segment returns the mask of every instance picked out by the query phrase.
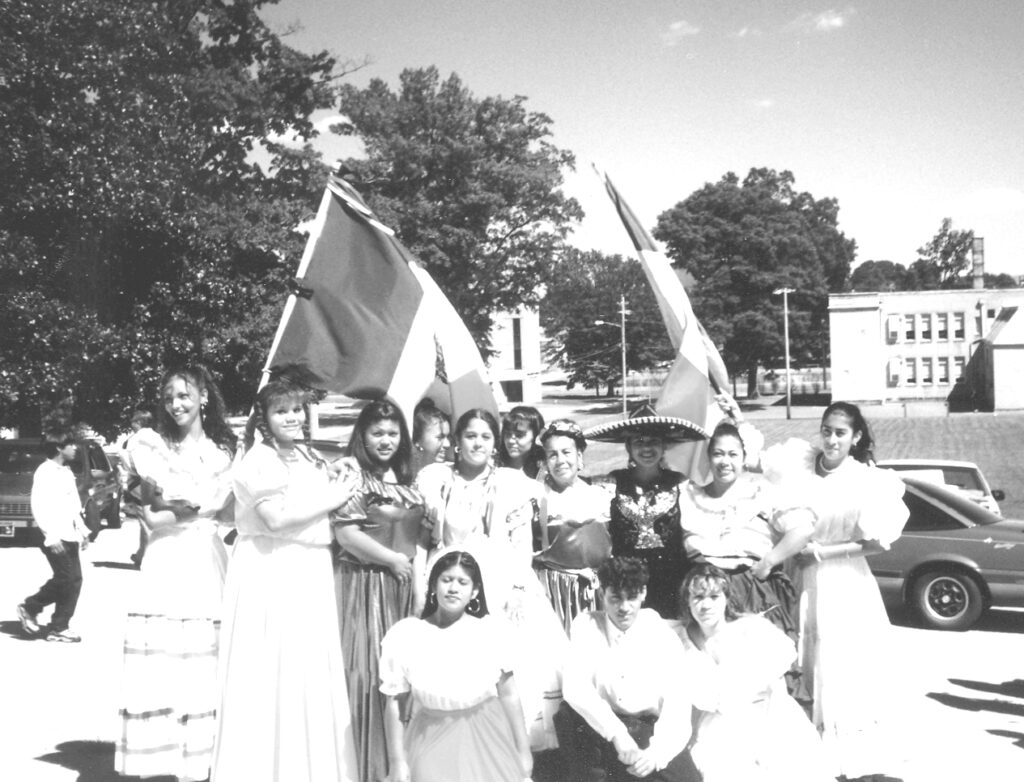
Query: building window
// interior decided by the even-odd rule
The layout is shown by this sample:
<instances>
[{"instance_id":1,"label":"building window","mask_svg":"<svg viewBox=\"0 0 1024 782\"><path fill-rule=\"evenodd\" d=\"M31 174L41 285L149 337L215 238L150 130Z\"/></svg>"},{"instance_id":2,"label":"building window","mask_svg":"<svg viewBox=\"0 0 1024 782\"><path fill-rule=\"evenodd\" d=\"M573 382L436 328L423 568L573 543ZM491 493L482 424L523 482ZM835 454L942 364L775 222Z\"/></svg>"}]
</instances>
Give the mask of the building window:
<instances>
[{"instance_id":1,"label":"building window","mask_svg":"<svg viewBox=\"0 0 1024 782\"><path fill-rule=\"evenodd\" d=\"M930 358L921 358L921 381L922 385L931 384L933 383L933 360Z\"/></svg>"},{"instance_id":2,"label":"building window","mask_svg":"<svg viewBox=\"0 0 1024 782\"><path fill-rule=\"evenodd\" d=\"M996 310L992 308L991 308L987 310L987 318L991 319L995 318L996 314Z\"/></svg>"},{"instance_id":3,"label":"building window","mask_svg":"<svg viewBox=\"0 0 1024 782\"><path fill-rule=\"evenodd\" d=\"M920 316L921 322L921 330L920 339L923 341L932 341L932 324L931 326L932 316L929 314L924 314Z\"/></svg>"},{"instance_id":4,"label":"building window","mask_svg":"<svg viewBox=\"0 0 1024 782\"><path fill-rule=\"evenodd\" d=\"M517 370L522 369L522 346L521 321L521 317L512 317L512 324L513 352L513 369Z\"/></svg>"},{"instance_id":5,"label":"building window","mask_svg":"<svg viewBox=\"0 0 1024 782\"><path fill-rule=\"evenodd\" d=\"M905 381L906 385L917 385L917 360L914 358L906 358L904 361Z\"/></svg>"},{"instance_id":6,"label":"building window","mask_svg":"<svg viewBox=\"0 0 1024 782\"><path fill-rule=\"evenodd\" d=\"M950 381L949 374L949 357L939 357L937 360L938 375L937 380L938 384L948 385Z\"/></svg>"},{"instance_id":7,"label":"building window","mask_svg":"<svg viewBox=\"0 0 1024 782\"><path fill-rule=\"evenodd\" d=\"M902 361L899 357L894 357L889 359L887 367L887 373L888 387L892 388L899 386L902 373Z\"/></svg>"},{"instance_id":8,"label":"building window","mask_svg":"<svg viewBox=\"0 0 1024 782\"><path fill-rule=\"evenodd\" d=\"M965 357L959 356L954 358L954 381L960 381L964 379L965 367Z\"/></svg>"},{"instance_id":9,"label":"building window","mask_svg":"<svg viewBox=\"0 0 1024 782\"><path fill-rule=\"evenodd\" d=\"M953 337L954 340L962 340L966 337L964 331L965 325L965 313L954 313L953 326L954 330Z\"/></svg>"},{"instance_id":10,"label":"building window","mask_svg":"<svg viewBox=\"0 0 1024 782\"><path fill-rule=\"evenodd\" d=\"M945 313L941 313L937 315L937 326L936 328L937 332L936 339L939 341L948 341L949 337L948 332L948 315Z\"/></svg>"},{"instance_id":11,"label":"building window","mask_svg":"<svg viewBox=\"0 0 1024 782\"><path fill-rule=\"evenodd\" d=\"M888 344L895 344L900 340L900 336L902 329L902 316L893 314L887 317L887 340Z\"/></svg>"},{"instance_id":12,"label":"building window","mask_svg":"<svg viewBox=\"0 0 1024 782\"><path fill-rule=\"evenodd\" d=\"M909 342L916 340L916 317L913 315L906 315L905 318L906 327L905 334L905 340Z\"/></svg>"}]
</instances>

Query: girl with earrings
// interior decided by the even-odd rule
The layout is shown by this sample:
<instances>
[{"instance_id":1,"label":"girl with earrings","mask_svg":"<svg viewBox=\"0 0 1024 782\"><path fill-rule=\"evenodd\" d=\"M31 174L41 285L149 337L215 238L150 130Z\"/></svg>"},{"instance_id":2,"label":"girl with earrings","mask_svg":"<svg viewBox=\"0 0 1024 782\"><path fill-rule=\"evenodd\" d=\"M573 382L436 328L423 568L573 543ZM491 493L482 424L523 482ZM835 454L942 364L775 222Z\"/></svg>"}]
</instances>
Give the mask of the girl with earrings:
<instances>
[{"instance_id":1,"label":"girl with earrings","mask_svg":"<svg viewBox=\"0 0 1024 782\"><path fill-rule=\"evenodd\" d=\"M460 416L455 426L456 460L454 465L430 465L419 474L417 482L426 503L430 537L427 549L417 557L417 606L425 602L427 581L425 575L436 558L453 547L471 550L481 563L493 609L511 621L516 630L514 655L516 676L523 704L531 745L535 751L557 747L553 719L561 700L560 679L561 651L568 641L532 569L532 522L539 483L517 470L492 465L499 434L497 419L486 409L471 409Z\"/></svg>"},{"instance_id":2,"label":"girl with earrings","mask_svg":"<svg viewBox=\"0 0 1024 782\"><path fill-rule=\"evenodd\" d=\"M415 477L426 465L447 462L450 445L450 422L448 418L429 397L425 397L414 408L412 437L413 443L413 457L412 470Z\"/></svg>"},{"instance_id":3,"label":"girl with earrings","mask_svg":"<svg viewBox=\"0 0 1024 782\"><path fill-rule=\"evenodd\" d=\"M532 758L513 670L511 630L499 619L490 616L479 564L469 552L449 550L436 561L429 576L429 596L421 618L407 618L396 624L383 639L380 672L380 689L387 697L387 734L391 769L390 782L520 782L531 775ZM412 696L412 716L407 725L402 722L399 698L408 693Z\"/></svg>"},{"instance_id":4,"label":"girl with earrings","mask_svg":"<svg viewBox=\"0 0 1024 782\"><path fill-rule=\"evenodd\" d=\"M227 554L218 532L218 520L231 520L233 504L230 472L237 439L224 420L224 402L208 369L195 365L166 371L160 384L162 402L157 411L156 430L159 436L142 440L133 451L133 466L141 486L142 522L149 530L149 543L126 623L120 739L115 746L115 766L119 773L130 776L171 775L183 780L203 780L209 775L215 729L218 635Z\"/></svg>"},{"instance_id":5,"label":"girl with earrings","mask_svg":"<svg viewBox=\"0 0 1024 782\"><path fill-rule=\"evenodd\" d=\"M816 519L810 542L796 558L801 567L801 685L813 694L813 719L829 754L837 763L836 773L849 779L893 771L902 760L885 753L893 744L884 723L888 715L899 711L884 704L892 698L892 687L883 674L893 667L890 647L886 640L890 626L876 581L864 558L888 547L900 534L910 512L903 502L904 484L894 472L874 468L872 435L859 407L844 401L827 406L820 423L820 447L795 439L765 450L760 461L766 475L815 511Z\"/></svg>"},{"instance_id":6,"label":"girl with earrings","mask_svg":"<svg viewBox=\"0 0 1024 782\"><path fill-rule=\"evenodd\" d=\"M358 488L349 501L331 514L335 536L340 549L335 568L336 594L353 727L362 782L376 782L389 774L384 728L384 696L378 691L380 642L391 626L413 613L412 562L421 533L424 511L422 495L411 485L411 440L402 411L389 398L368 402L357 418L348 447L348 456L354 459L361 471Z\"/></svg>"},{"instance_id":7,"label":"girl with earrings","mask_svg":"<svg viewBox=\"0 0 1024 782\"><path fill-rule=\"evenodd\" d=\"M329 512L346 502L357 489L359 474L343 468L337 476L303 442L308 406L315 393L284 372L260 389L246 432L247 451L234 476L238 534L227 573L219 667L220 694L217 737L211 775L212 782L286 782L297 779L331 782L349 782L358 776L333 582Z\"/></svg>"}]
</instances>

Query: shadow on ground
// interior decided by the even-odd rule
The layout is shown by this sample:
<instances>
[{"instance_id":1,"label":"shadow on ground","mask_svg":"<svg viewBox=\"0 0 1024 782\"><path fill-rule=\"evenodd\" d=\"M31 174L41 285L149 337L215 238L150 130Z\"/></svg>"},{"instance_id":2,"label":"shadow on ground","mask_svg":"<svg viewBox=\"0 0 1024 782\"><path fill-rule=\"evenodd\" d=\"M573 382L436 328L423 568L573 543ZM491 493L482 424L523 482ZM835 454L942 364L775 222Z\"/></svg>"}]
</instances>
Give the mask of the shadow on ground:
<instances>
[{"instance_id":1,"label":"shadow on ground","mask_svg":"<svg viewBox=\"0 0 1024 782\"><path fill-rule=\"evenodd\" d=\"M965 688L1000 696L1016 698L1024 698L1024 680L1018 679L999 683L985 682L972 680L958 679L949 679L950 683Z\"/></svg>"},{"instance_id":2,"label":"shadow on ground","mask_svg":"<svg viewBox=\"0 0 1024 782\"><path fill-rule=\"evenodd\" d=\"M984 711L1024 718L1024 704L1015 703L1009 701L978 698L972 698L945 693L932 692L927 694L927 697L948 707L966 711L977 712Z\"/></svg>"},{"instance_id":3,"label":"shadow on ground","mask_svg":"<svg viewBox=\"0 0 1024 782\"><path fill-rule=\"evenodd\" d=\"M63 742L57 745L56 751L40 756L38 760L62 767L78 773L77 782L123 782L132 777L123 777L114 771L114 743L107 742L82 740ZM148 777L149 782L173 782L174 777Z\"/></svg>"},{"instance_id":4,"label":"shadow on ground","mask_svg":"<svg viewBox=\"0 0 1024 782\"><path fill-rule=\"evenodd\" d=\"M122 570L134 570L138 568L131 562L111 561L94 561L92 566L97 567Z\"/></svg>"},{"instance_id":5,"label":"shadow on ground","mask_svg":"<svg viewBox=\"0 0 1024 782\"><path fill-rule=\"evenodd\" d=\"M37 636L31 636L26 634L19 621L0 621L0 634L8 636L16 640L27 641L33 641L37 639Z\"/></svg>"}]
</instances>

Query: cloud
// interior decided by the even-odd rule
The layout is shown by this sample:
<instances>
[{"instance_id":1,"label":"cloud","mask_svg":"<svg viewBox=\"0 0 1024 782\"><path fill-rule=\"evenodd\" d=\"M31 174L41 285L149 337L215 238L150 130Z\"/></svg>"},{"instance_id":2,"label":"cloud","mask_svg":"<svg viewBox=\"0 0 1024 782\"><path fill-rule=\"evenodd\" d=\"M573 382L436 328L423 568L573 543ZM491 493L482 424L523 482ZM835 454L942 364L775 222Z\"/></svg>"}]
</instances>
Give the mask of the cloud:
<instances>
[{"instance_id":1,"label":"cloud","mask_svg":"<svg viewBox=\"0 0 1024 782\"><path fill-rule=\"evenodd\" d=\"M745 26L731 35L732 37L740 39L751 37L757 37L762 35L762 31L755 27Z\"/></svg>"},{"instance_id":2,"label":"cloud","mask_svg":"<svg viewBox=\"0 0 1024 782\"><path fill-rule=\"evenodd\" d=\"M664 45L670 47L677 45L684 38L697 35L701 29L683 20L678 20L670 24L667 29L660 36Z\"/></svg>"},{"instance_id":3,"label":"cloud","mask_svg":"<svg viewBox=\"0 0 1024 782\"><path fill-rule=\"evenodd\" d=\"M827 33L842 29L847 26L851 18L855 13L855 8L849 7L840 11L831 9L817 13L809 12L800 15L788 25L788 29L810 33Z\"/></svg>"}]
</instances>

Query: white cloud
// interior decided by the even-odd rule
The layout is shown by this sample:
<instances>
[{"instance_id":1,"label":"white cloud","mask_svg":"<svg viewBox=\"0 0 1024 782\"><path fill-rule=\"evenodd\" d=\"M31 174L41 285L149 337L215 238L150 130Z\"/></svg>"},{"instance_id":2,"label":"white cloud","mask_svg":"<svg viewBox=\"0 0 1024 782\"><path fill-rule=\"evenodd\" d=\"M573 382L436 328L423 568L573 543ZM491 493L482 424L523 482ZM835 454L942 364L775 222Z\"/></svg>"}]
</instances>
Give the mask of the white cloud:
<instances>
[{"instance_id":1,"label":"white cloud","mask_svg":"<svg viewBox=\"0 0 1024 782\"><path fill-rule=\"evenodd\" d=\"M808 33L821 32L832 32L846 27L855 12L855 8L849 7L839 11L832 9L816 13L808 12L800 15L787 26L791 29Z\"/></svg>"},{"instance_id":2,"label":"white cloud","mask_svg":"<svg viewBox=\"0 0 1024 782\"><path fill-rule=\"evenodd\" d=\"M751 37L757 37L763 34L759 28L753 27L745 26L731 35L732 37L740 39Z\"/></svg>"},{"instance_id":3,"label":"white cloud","mask_svg":"<svg viewBox=\"0 0 1024 782\"><path fill-rule=\"evenodd\" d=\"M700 28L690 24L684 20L678 20L670 24L667 30L660 35L663 44L670 47L676 45L685 38L696 35L700 32Z\"/></svg>"}]
</instances>

